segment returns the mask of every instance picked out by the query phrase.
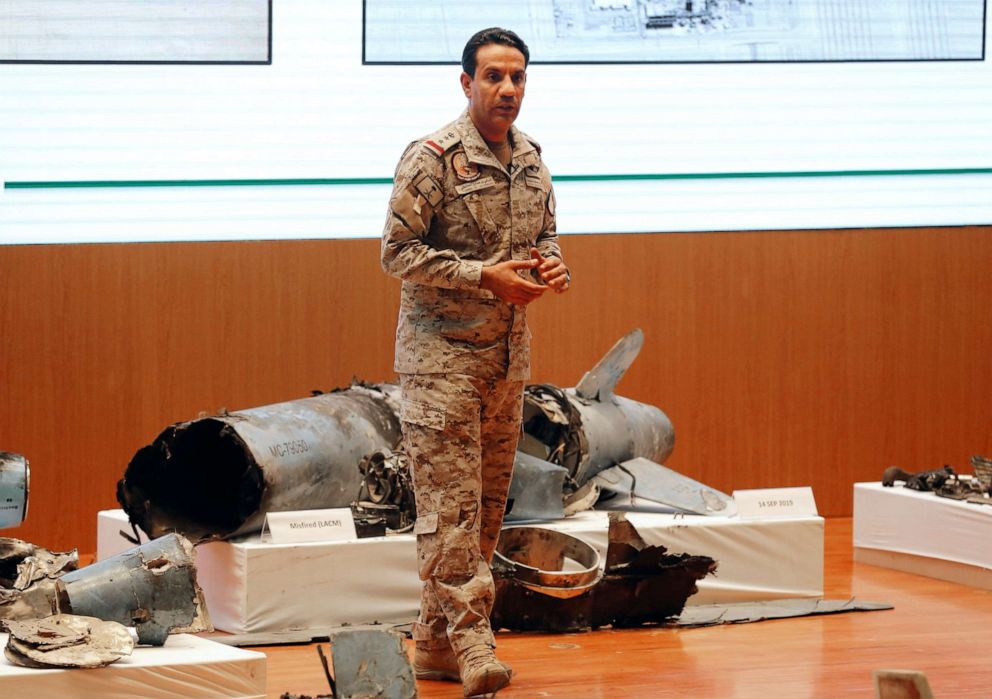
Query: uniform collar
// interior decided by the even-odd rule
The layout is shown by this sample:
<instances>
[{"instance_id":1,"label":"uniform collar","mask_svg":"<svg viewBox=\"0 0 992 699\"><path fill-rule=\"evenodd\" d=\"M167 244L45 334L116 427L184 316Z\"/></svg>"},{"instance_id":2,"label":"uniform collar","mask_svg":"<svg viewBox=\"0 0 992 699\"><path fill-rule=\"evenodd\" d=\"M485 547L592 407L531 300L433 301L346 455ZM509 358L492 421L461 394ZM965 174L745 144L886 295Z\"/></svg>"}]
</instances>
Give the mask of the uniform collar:
<instances>
[{"instance_id":1,"label":"uniform collar","mask_svg":"<svg viewBox=\"0 0 992 699\"><path fill-rule=\"evenodd\" d=\"M456 127L461 134L461 138L468 160L481 164L485 164L502 169L504 168L495 157L472 121L467 109L455 123ZM519 165L529 165L534 159L532 153L536 152L535 146L515 125L511 125L509 136L513 145L512 163Z\"/></svg>"}]
</instances>

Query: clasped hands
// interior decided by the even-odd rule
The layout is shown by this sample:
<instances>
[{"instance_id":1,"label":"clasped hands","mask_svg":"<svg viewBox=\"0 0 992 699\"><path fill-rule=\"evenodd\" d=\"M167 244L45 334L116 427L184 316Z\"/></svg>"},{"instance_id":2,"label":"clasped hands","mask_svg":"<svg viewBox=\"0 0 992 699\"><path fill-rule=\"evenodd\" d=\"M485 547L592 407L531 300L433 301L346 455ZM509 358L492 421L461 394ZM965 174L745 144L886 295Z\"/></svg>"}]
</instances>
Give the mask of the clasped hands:
<instances>
[{"instance_id":1,"label":"clasped hands","mask_svg":"<svg viewBox=\"0 0 992 699\"><path fill-rule=\"evenodd\" d=\"M531 258L527 260L509 260L491 266L483 267L480 287L489 290L500 299L510 304L525 305L537 299L549 289L557 293L564 293L569 288L569 275L567 267L562 260L555 256L543 257L536 247L530 250ZM519 273L534 271L541 282L532 281Z\"/></svg>"}]
</instances>

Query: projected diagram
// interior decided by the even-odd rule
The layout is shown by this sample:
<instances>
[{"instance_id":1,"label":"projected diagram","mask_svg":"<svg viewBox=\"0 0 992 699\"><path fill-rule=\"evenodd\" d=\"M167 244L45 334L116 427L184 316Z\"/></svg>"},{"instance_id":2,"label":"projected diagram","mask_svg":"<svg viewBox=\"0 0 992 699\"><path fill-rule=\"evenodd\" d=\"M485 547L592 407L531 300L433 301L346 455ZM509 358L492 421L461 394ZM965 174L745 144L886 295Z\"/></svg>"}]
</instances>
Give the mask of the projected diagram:
<instances>
[{"instance_id":1,"label":"projected diagram","mask_svg":"<svg viewBox=\"0 0 992 699\"><path fill-rule=\"evenodd\" d=\"M536 63L837 61L910 60L983 60L984 52L985 0L505 0L498 8L488 0L442 0L431 2L411 2L407 0L365 0L365 63L458 63L465 40L479 28L496 25L515 29L529 44Z\"/></svg>"}]
</instances>

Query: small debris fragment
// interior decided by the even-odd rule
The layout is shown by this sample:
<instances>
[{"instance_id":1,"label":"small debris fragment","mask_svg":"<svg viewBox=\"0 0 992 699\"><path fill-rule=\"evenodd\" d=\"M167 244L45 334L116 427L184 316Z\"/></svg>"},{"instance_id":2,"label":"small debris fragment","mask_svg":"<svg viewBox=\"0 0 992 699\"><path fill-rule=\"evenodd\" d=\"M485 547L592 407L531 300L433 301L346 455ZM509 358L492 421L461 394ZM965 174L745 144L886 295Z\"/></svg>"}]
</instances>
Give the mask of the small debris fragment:
<instances>
[{"instance_id":1,"label":"small debris fragment","mask_svg":"<svg viewBox=\"0 0 992 699\"><path fill-rule=\"evenodd\" d=\"M127 628L118 623L83 616L63 614L40 619L5 622L10 634L4 653L9 662L25 667L38 668L90 668L103 667L131 654L135 645Z\"/></svg>"}]
</instances>

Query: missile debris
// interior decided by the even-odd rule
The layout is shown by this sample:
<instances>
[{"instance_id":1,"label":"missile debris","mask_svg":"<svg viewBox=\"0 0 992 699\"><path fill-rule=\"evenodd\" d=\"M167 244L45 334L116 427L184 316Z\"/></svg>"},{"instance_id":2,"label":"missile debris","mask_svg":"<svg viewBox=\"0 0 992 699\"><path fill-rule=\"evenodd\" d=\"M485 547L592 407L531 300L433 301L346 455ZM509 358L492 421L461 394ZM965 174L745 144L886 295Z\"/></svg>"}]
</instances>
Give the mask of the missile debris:
<instances>
[{"instance_id":1,"label":"missile debris","mask_svg":"<svg viewBox=\"0 0 992 699\"><path fill-rule=\"evenodd\" d=\"M378 450L395 448L400 438L397 386L355 384L349 388L308 398L175 424L165 429L152 444L137 451L118 486L118 500L132 522L154 538L174 530L196 543L260 531L266 512L347 507L355 499L363 480L357 466L364 456Z\"/></svg>"},{"instance_id":2,"label":"missile debris","mask_svg":"<svg viewBox=\"0 0 992 699\"><path fill-rule=\"evenodd\" d=\"M78 569L78 553L74 550L62 553L50 551L18 539L0 537L0 620L46 617L57 611L55 601L57 597L56 581L62 574Z\"/></svg>"},{"instance_id":3,"label":"missile debris","mask_svg":"<svg viewBox=\"0 0 992 699\"><path fill-rule=\"evenodd\" d=\"M695 514L729 516L736 513L736 506L729 496L660 465L674 449L675 435L671 421L658 407L615 395L615 387L641 351L644 339L642 331L635 329L619 340L573 389L563 389L550 385L529 385L524 394L523 437L517 449L532 458L516 460L514 478L510 494L525 494L518 512L516 499L507 515L508 520L557 517L590 488L605 489L612 496L624 494ZM560 498L538 485L559 474L553 466L563 469L563 494ZM538 459L549 465L538 467L531 459ZM638 470L636 477L631 473L632 467ZM547 494L543 503L539 493Z\"/></svg>"},{"instance_id":4,"label":"missile debris","mask_svg":"<svg viewBox=\"0 0 992 699\"><path fill-rule=\"evenodd\" d=\"M355 384L348 388L307 398L174 424L135 454L118 485L118 499L132 523L154 538L175 530L196 543L259 532L267 512L352 507L360 537L407 530L416 517L409 467L400 449L399 388L393 384ZM674 448L674 428L660 408L615 395L615 387L643 346L643 333L636 329L616 343L573 389L534 384L525 389L523 427L510 488L508 520L560 518L594 505L602 490L611 497L627 495L695 514L735 514L733 499L660 465Z\"/></svg>"},{"instance_id":5,"label":"missile debris","mask_svg":"<svg viewBox=\"0 0 992 699\"><path fill-rule=\"evenodd\" d=\"M180 534L170 534L63 576L57 582L60 609L74 613L135 626L140 644L163 645L169 633L193 633L213 630L201 589L197 583L192 544Z\"/></svg>"},{"instance_id":6,"label":"missile debris","mask_svg":"<svg viewBox=\"0 0 992 699\"><path fill-rule=\"evenodd\" d=\"M358 500L351 505L358 537L381 536L390 533L400 533L412 530L416 517L416 507L408 457L403 453L386 450L376 451L362 459L358 468L363 480Z\"/></svg>"},{"instance_id":7,"label":"missile debris","mask_svg":"<svg viewBox=\"0 0 992 699\"><path fill-rule=\"evenodd\" d=\"M414 699L418 696L413 671L403 645L403 639L398 633L385 630L357 629L338 632L332 639L332 662L334 671L335 695L338 699L364 699L368 697L380 697L384 699Z\"/></svg>"},{"instance_id":8,"label":"missile debris","mask_svg":"<svg viewBox=\"0 0 992 699\"><path fill-rule=\"evenodd\" d=\"M79 615L61 614L41 619L5 622L9 632L8 642L4 652L7 659L13 664L35 668L90 668L103 667L131 654L135 643L126 627L118 623Z\"/></svg>"},{"instance_id":9,"label":"missile debris","mask_svg":"<svg viewBox=\"0 0 992 699\"><path fill-rule=\"evenodd\" d=\"M331 634L333 676L329 670L327 657L319 645L317 650L330 690L329 694L304 695L285 692L279 699L416 699L418 695L414 675L400 634L394 631L377 629L346 629Z\"/></svg>"},{"instance_id":10,"label":"missile debris","mask_svg":"<svg viewBox=\"0 0 992 699\"><path fill-rule=\"evenodd\" d=\"M0 583L8 579L10 566L4 561L16 562L17 577L9 587L0 587L0 619L13 621L44 618L59 612L91 617L135 627L140 644L163 645L169 633L192 633L212 630L202 592L197 583L192 544L181 535L170 534L81 569L76 569L78 558L75 551L68 554L55 554L18 540L0 539Z\"/></svg>"},{"instance_id":11,"label":"missile debris","mask_svg":"<svg viewBox=\"0 0 992 699\"><path fill-rule=\"evenodd\" d=\"M605 570L599 571L598 558L591 546L569 535L533 527L515 527L502 530L492 567L496 584L496 601L491 618L493 627L519 631L571 632L610 626L617 628L660 623L681 613L689 596L697 591L695 582L716 571L717 563L710 557L687 554L669 554L664 546L648 546L621 513L611 513Z\"/></svg>"}]
</instances>

